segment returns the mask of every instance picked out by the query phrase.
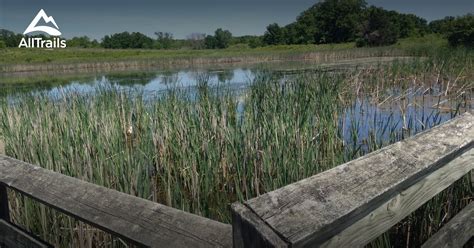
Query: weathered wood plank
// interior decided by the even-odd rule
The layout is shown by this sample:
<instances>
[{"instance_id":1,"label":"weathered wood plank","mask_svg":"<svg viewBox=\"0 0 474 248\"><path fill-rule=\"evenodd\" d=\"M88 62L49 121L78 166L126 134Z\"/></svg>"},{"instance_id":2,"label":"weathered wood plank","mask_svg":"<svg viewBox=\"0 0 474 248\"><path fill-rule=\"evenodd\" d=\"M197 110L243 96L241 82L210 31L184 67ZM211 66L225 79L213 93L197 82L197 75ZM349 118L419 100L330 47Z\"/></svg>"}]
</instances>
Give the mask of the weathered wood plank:
<instances>
[{"instance_id":1,"label":"weathered wood plank","mask_svg":"<svg viewBox=\"0 0 474 248\"><path fill-rule=\"evenodd\" d=\"M474 235L474 201L467 206L459 213L455 216L447 223L425 243L422 246L422 248L450 248L463 247Z\"/></svg>"},{"instance_id":2,"label":"weathered wood plank","mask_svg":"<svg viewBox=\"0 0 474 248\"><path fill-rule=\"evenodd\" d=\"M472 236L466 244L464 244L463 248L470 248L474 247L474 236Z\"/></svg>"},{"instance_id":3,"label":"weathered wood plank","mask_svg":"<svg viewBox=\"0 0 474 248\"><path fill-rule=\"evenodd\" d=\"M239 247L244 247L248 248L253 247L257 248L266 247L287 247L288 245L256 215L250 211L247 207L242 204L238 203L234 203L232 206L233 239L233 245L235 248ZM258 230L263 235L258 239L253 239L253 234Z\"/></svg>"},{"instance_id":4,"label":"weathered wood plank","mask_svg":"<svg viewBox=\"0 0 474 248\"><path fill-rule=\"evenodd\" d=\"M386 147L360 158L327 171L247 201L245 205L258 216L273 230L281 237L295 247L310 246L318 246L365 216L393 197L399 192L408 188L426 176L472 148L474 144L474 116L466 112L462 117L456 118L444 124L405 140ZM258 231L252 235L260 236Z\"/></svg>"},{"instance_id":5,"label":"weathered wood plank","mask_svg":"<svg viewBox=\"0 0 474 248\"><path fill-rule=\"evenodd\" d=\"M362 247L374 239L382 234L426 202L461 178L474 168L474 149L471 150L462 155L421 180L409 188L399 193L393 198L379 207L371 213L327 241L320 247Z\"/></svg>"},{"instance_id":6,"label":"weathered wood plank","mask_svg":"<svg viewBox=\"0 0 474 248\"><path fill-rule=\"evenodd\" d=\"M0 219L7 220L5 221L10 221L10 216L9 205L7 188L3 185L0 184Z\"/></svg>"},{"instance_id":7,"label":"weathered wood plank","mask_svg":"<svg viewBox=\"0 0 474 248\"><path fill-rule=\"evenodd\" d=\"M4 156L0 155L0 183L31 197L45 204L77 218L99 228L137 244L152 247L227 247L232 246L231 226L146 200L105 188L35 166Z\"/></svg>"},{"instance_id":8,"label":"weathered wood plank","mask_svg":"<svg viewBox=\"0 0 474 248\"><path fill-rule=\"evenodd\" d=\"M4 220L0 220L0 247L5 248L46 248L51 246L33 237L24 231L17 227L9 223Z\"/></svg>"}]
</instances>

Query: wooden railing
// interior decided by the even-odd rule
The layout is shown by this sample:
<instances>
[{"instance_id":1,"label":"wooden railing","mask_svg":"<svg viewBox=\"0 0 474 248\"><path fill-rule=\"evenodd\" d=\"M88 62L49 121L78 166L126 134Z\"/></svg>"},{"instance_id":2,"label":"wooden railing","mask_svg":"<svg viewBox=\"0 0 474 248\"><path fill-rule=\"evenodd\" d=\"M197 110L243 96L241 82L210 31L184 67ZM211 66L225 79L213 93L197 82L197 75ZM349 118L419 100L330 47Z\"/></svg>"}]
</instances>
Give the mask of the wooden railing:
<instances>
[{"instance_id":1,"label":"wooden railing","mask_svg":"<svg viewBox=\"0 0 474 248\"><path fill-rule=\"evenodd\" d=\"M358 159L242 203L235 203L231 206L233 221L231 226L66 176L4 156L0 156L0 233L0 245L16 244L25 247L48 247L46 243L36 240L33 236L10 222L9 215L7 188L17 191L51 207L135 244L147 247L354 247L366 245L437 194L474 169L474 116L467 113L461 116L413 137L386 147ZM457 247L473 241L474 229L474 203L471 203L427 242L424 247L432 247L444 244Z\"/></svg>"},{"instance_id":2,"label":"wooden railing","mask_svg":"<svg viewBox=\"0 0 474 248\"><path fill-rule=\"evenodd\" d=\"M5 221L9 221L6 187L28 196L44 204L92 225L139 246L152 247L228 247L232 246L231 226L179 210L86 182L19 161L5 156L0 156L0 197L1 201L0 208L0 215Z\"/></svg>"},{"instance_id":3,"label":"wooden railing","mask_svg":"<svg viewBox=\"0 0 474 248\"><path fill-rule=\"evenodd\" d=\"M386 231L431 198L474 169L474 117L469 112L444 124L405 140L386 147L360 158L319 174L252 199L241 204L237 203L232 206L234 243L239 246L304 247L358 247L366 244ZM470 238L474 233L472 220L465 231Z\"/></svg>"}]
</instances>

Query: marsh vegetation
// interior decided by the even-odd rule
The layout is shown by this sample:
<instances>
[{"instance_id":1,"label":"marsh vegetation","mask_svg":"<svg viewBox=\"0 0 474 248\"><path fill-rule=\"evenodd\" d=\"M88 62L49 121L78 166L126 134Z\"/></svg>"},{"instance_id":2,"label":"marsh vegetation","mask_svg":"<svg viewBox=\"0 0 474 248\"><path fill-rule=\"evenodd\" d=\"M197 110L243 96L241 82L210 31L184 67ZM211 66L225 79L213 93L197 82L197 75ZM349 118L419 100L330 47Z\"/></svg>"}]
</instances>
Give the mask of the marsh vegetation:
<instances>
[{"instance_id":1,"label":"marsh vegetation","mask_svg":"<svg viewBox=\"0 0 474 248\"><path fill-rule=\"evenodd\" d=\"M291 76L265 71L258 72L245 89L236 92L224 84L210 85L208 75L202 74L194 87L182 87L178 84L170 84L162 94L149 94L138 88L121 88L116 85L97 86L93 92L62 91L54 95L38 93L3 97L0 104L0 135L4 140L7 155L74 177L224 222L230 222L229 203L242 201L275 189L346 162L432 127L473 108L473 51L460 49L408 61L400 61L341 71L314 70L295 74ZM406 246L419 245L473 198L470 176L466 176L454 185L443 192L371 244L375 247ZM21 196L17 195L11 205L14 221L58 246L67 244L78 245L118 246L122 242Z\"/></svg>"}]
</instances>

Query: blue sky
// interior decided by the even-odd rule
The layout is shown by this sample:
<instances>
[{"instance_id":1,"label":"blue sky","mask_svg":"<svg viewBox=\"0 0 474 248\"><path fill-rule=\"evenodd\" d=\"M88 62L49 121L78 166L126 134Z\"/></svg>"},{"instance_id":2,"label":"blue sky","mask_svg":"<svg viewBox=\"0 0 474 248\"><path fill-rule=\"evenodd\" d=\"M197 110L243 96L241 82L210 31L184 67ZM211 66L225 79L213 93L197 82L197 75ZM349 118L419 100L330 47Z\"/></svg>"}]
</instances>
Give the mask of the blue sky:
<instances>
[{"instance_id":1,"label":"blue sky","mask_svg":"<svg viewBox=\"0 0 474 248\"><path fill-rule=\"evenodd\" d=\"M184 0L134 0L94 0L71 1L61 0L0 0L0 27L22 33L41 8L54 17L64 37L68 38L85 35L99 39L105 35L125 31L138 31L152 36L155 31L172 32L176 38L184 38L192 32L211 33L217 28L221 27L230 30L234 35L263 34L267 25L274 22L285 25L295 20L297 15L318 1L316 0ZM474 11L474 0L369 0L368 3L391 10L396 10L400 12L416 14L428 20L438 19L448 15L462 15Z\"/></svg>"}]
</instances>

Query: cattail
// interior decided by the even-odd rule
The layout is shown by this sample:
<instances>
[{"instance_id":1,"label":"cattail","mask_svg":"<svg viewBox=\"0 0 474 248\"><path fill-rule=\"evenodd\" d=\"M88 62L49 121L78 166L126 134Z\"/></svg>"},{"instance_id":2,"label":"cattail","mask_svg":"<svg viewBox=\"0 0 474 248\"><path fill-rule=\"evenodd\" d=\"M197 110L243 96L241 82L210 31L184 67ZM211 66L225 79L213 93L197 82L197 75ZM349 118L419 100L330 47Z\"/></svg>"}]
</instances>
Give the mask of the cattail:
<instances>
[{"instance_id":1,"label":"cattail","mask_svg":"<svg viewBox=\"0 0 474 248\"><path fill-rule=\"evenodd\" d=\"M131 125L127 128L126 133L126 138L127 146L130 148L132 148L133 144L133 126Z\"/></svg>"},{"instance_id":2,"label":"cattail","mask_svg":"<svg viewBox=\"0 0 474 248\"><path fill-rule=\"evenodd\" d=\"M128 137L131 137L133 134L133 127L134 126L130 125L127 130L126 133Z\"/></svg>"}]
</instances>

